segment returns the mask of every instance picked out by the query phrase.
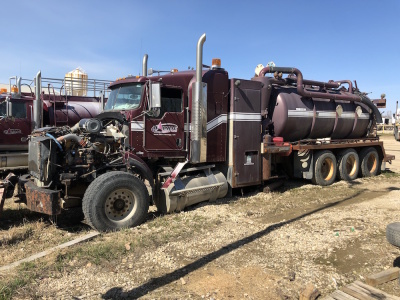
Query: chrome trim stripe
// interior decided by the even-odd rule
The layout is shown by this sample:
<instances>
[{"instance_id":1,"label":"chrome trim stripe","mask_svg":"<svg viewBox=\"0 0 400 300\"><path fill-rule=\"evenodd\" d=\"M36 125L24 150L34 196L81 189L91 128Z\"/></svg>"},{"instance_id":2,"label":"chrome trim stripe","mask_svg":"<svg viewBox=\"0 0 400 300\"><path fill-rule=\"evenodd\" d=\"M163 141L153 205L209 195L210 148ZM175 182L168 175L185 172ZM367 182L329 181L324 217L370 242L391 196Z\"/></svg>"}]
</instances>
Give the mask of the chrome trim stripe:
<instances>
[{"instance_id":1,"label":"chrome trim stripe","mask_svg":"<svg viewBox=\"0 0 400 300\"><path fill-rule=\"evenodd\" d=\"M261 114L259 113L242 113L236 112L234 113L230 113L229 115L229 119L235 121L261 121Z\"/></svg>"},{"instance_id":2,"label":"chrome trim stripe","mask_svg":"<svg viewBox=\"0 0 400 300\"><path fill-rule=\"evenodd\" d=\"M132 121L131 124L131 131L144 131L144 122L142 121Z\"/></svg>"},{"instance_id":3,"label":"chrome trim stripe","mask_svg":"<svg viewBox=\"0 0 400 300\"><path fill-rule=\"evenodd\" d=\"M288 112L288 117L292 117L294 118L298 117L309 118L313 118L314 116L314 112L312 111L291 110L290 110ZM317 111L316 114L317 114L317 118L332 118L332 119L336 118L336 112ZM339 118L342 119L354 119L356 114L356 112L343 112ZM360 119L370 119L370 115L367 113L363 113L357 118Z\"/></svg>"},{"instance_id":4,"label":"chrome trim stripe","mask_svg":"<svg viewBox=\"0 0 400 300\"><path fill-rule=\"evenodd\" d=\"M207 132L211 131L212 130L222 124L227 122L227 116L226 114L222 114L207 123Z\"/></svg>"}]
</instances>

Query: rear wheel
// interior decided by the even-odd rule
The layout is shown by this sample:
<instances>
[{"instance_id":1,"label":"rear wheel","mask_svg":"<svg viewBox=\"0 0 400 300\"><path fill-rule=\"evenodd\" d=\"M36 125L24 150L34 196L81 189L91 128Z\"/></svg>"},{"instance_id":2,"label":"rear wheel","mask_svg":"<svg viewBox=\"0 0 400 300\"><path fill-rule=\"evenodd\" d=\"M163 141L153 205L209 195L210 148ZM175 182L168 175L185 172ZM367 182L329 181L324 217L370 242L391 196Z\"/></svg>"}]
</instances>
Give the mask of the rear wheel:
<instances>
[{"instance_id":1,"label":"rear wheel","mask_svg":"<svg viewBox=\"0 0 400 300\"><path fill-rule=\"evenodd\" d=\"M325 150L317 152L314 156L314 166L313 171L314 169L313 175L312 182L319 185L324 186L331 185L335 181L337 170L337 163L335 155L329 150Z\"/></svg>"},{"instance_id":2,"label":"rear wheel","mask_svg":"<svg viewBox=\"0 0 400 300\"><path fill-rule=\"evenodd\" d=\"M338 176L341 180L350 181L354 180L357 178L359 171L359 157L357 153L354 149L350 148L340 152L337 158L338 164Z\"/></svg>"},{"instance_id":3,"label":"rear wheel","mask_svg":"<svg viewBox=\"0 0 400 300\"><path fill-rule=\"evenodd\" d=\"M132 174L120 171L113 171L104 174L95 179L88 187L83 197L82 206L85 217L90 226L100 231L109 231L136 226L144 222L147 216L149 206L148 193L145 185L142 181Z\"/></svg>"},{"instance_id":4,"label":"rear wheel","mask_svg":"<svg viewBox=\"0 0 400 300\"><path fill-rule=\"evenodd\" d=\"M360 175L364 177L370 177L378 175L380 172L381 164L378 153L376 149L372 147L368 147L361 150L359 155L360 159Z\"/></svg>"}]
</instances>

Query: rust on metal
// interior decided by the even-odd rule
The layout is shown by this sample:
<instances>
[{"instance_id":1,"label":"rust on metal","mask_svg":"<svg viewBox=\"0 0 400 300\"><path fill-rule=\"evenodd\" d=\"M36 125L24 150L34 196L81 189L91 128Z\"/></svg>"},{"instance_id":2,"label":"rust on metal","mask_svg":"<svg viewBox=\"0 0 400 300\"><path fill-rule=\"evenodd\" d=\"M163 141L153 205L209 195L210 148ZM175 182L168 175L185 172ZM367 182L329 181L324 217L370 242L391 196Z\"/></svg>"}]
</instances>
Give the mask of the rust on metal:
<instances>
[{"instance_id":1,"label":"rust on metal","mask_svg":"<svg viewBox=\"0 0 400 300\"><path fill-rule=\"evenodd\" d=\"M263 153L262 156L262 179L265 181L270 179L271 177L271 154Z\"/></svg>"},{"instance_id":2,"label":"rust on metal","mask_svg":"<svg viewBox=\"0 0 400 300\"><path fill-rule=\"evenodd\" d=\"M383 98L379 99L373 99L372 102L379 108L386 108L386 98Z\"/></svg>"},{"instance_id":3,"label":"rust on metal","mask_svg":"<svg viewBox=\"0 0 400 300\"><path fill-rule=\"evenodd\" d=\"M28 181L25 185L26 191L26 196L27 206L30 210L50 215L56 215L61 213L61 201L59 191L57 191L41 188L36 186L32 181Z\"/></svg>"}]
</instances>

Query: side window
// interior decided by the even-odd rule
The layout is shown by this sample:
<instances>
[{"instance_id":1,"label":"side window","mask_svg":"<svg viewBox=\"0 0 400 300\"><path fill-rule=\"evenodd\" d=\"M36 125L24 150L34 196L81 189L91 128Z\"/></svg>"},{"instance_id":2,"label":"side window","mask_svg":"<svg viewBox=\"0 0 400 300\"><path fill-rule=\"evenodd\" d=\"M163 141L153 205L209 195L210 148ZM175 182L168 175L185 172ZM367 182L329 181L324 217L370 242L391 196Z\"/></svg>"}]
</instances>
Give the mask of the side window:
<instances>
[{"instance_id":1,"label":"side window","mask_svg":"<svg viewBox=\"0 0 400 300\"><path fill-rule=\"evenodd\" d=\"M159 113L157 117L152 117L155 118L162 118L166 112L182 112L182 92L180 89L166 88L161 88L161 102L160 115Z\"/></svg>"},{"instance_id":2,"label":"side window","mask_svg":"<svg viewBox=\"0 0 400 300\"><path fill-rule=\"evenodd\" d=\"M0 103L0 117L5 117L6 115L6 101L4 101Z\"/></svg>"},{"instance_id":3,"label":"side window","mask_svg":"<svg viewBox=\"0 0 400 300\"><path fill-rule=\"evenodd\" d=\"M27 117L26 104L25 102L12 102L12 116L16 118L25 118Z\"/></svg>"}]
</instances>

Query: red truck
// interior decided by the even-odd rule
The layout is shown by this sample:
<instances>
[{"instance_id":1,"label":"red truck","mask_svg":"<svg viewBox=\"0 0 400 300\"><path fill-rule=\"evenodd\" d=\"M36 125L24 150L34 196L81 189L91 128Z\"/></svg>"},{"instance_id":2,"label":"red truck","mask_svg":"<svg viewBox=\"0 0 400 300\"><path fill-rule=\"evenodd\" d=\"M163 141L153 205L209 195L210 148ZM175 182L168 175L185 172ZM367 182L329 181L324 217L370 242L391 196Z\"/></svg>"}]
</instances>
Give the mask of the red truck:
<instances>
[{"instance_id":1,"label":"red truck","mask_svg":"<svg viewBox=\"0 0 400 300\"><path fill-rule=\"evenodd\" d=\"M29 144L29 175L20 180L20 198L31 210L54 216L73 206L81 205L88 224L100 231L107 231L138 225L146 219L150 202L154 203L162 213L170 213L202 201L213 201L231 194L231 190L251 186L262 186L283 175L308 179L322 186L331 184L336 180L353 180L359 176L375 176L385 164L395 158L386 154L382 142L373 134L375 123L381 120L380 112L367 96L348 80L324 82L305 80L298 69L268 66L259 68L255 77L250 79L230 78L218 59L213 60L212 66L202 66L203 46L206 38L205 33L197 43L196 71L174 71L149 77L147 70L147 55L143 58L143 76L122 78L110 84L110 94L104 111L94 118L83 119L73 126L38 128L31 134Z\"/></svg>"},{"instance_id":2,"label":"red truck","mask_svg":"<svg viewBox=\"0 0 400 300\"><path fill-rule=\"evenodd\" d=\"M11 172L19 173L26 172L28 165L28 137L34 128L46 126L71 126L83 118L93 117L103 110L104 102L104 94L110 81L90 79L85 76L80 78L67 77L63 79L47 78L42 78L39 71L34 80L28 80L15 76L10 78L9 89L0 89L0 178L5 179L0 181L0 213L3 206L7 188L9 195L17 179ZM24 86L26 92L21 92Z\"/></svg>"},{"instance_id":3,"label":"red truck","mask_svg":"<svg viewBox=\"0 0 400 300\"><path fill-rule=\"evenodd\" d=\"M102 94L107 88L110 81L87 79L83 80L68 78L64 79L44 78L41 77L41 72L38 72L34 80L27 80L17 76L10 78L10 86L9 90L3 88L0 92L0 172L4 173L11 170L27 169L28 163L28 135L36 128L46 126L63 126L67 125L72 126L81 119L93 117L100 113L102 109ZM38 124L34 123L34 114L37 114ZM22 92L22 87L26 87L27 92ZM87 92L92 95L87 97Z\"/></svg>"}]
</instances>

